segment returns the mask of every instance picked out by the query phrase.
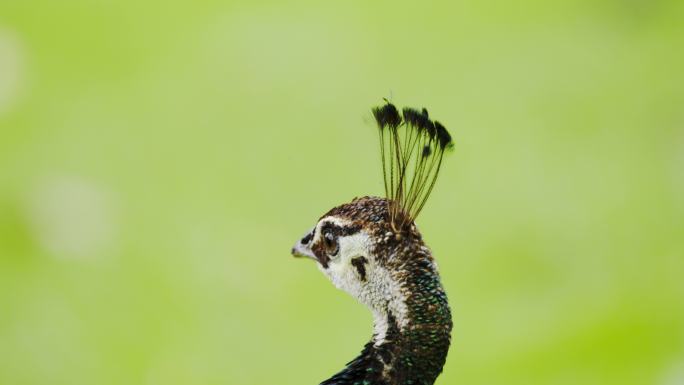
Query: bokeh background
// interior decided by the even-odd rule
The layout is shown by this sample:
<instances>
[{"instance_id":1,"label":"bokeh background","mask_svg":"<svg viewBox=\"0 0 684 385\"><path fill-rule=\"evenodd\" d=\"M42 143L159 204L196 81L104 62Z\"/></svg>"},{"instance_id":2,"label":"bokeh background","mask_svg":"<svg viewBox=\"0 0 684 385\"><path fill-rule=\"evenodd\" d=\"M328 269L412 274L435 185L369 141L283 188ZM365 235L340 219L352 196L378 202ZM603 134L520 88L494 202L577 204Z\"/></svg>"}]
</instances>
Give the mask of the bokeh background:
<instances>
[{"instance_id":1,"label":"bokeh background","mask_svg":"<svg viewBox=\"0 0 684 385\"><path fill-rule=\"evenodd\" d=\"M382 193L377 141L369 110L386 96L399 105L424 106L451 130L457 144L418 223L439 262L455 318L453 345L440 384L682 385L684 376L684 2L676 0L477 1L421 2L143 1L4 0L0 2L0 385L147 384L315 384L342 368L371 336L371 317L363 307L331 285L309 261L292 259L289 248L325 211L356 196Z\"/></svg>"}]
</instances>

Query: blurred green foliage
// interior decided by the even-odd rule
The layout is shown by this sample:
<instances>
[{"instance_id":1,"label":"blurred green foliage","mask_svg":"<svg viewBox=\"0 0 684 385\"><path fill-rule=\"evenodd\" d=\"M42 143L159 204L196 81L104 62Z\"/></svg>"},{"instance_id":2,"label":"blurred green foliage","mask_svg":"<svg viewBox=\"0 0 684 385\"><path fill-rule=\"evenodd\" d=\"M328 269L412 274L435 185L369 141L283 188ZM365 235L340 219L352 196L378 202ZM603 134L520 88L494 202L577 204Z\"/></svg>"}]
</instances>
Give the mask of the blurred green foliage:
<instances>
[{"instance_id":1,"label":"blurred green foliage","mask_svg":"<svg viewBox=\"0 0 684 385\"><path fill-rule=\"evenodd\" d=\"M379 154L369 108L388 97L400 105L425 106L452 131L457 144L418 223L438 260L455 316L453 344L440 384L680 385L684 378L684 2L660 0L495 1L419 2L205 2L3 0L0 4L0 384L164 384L314 384L338 370L358 353L371 334L370 315L354 299L334 289L309 261L291 259L289 248L325 211L356 196L381 193Z\"/></svg>"}]
</instances>

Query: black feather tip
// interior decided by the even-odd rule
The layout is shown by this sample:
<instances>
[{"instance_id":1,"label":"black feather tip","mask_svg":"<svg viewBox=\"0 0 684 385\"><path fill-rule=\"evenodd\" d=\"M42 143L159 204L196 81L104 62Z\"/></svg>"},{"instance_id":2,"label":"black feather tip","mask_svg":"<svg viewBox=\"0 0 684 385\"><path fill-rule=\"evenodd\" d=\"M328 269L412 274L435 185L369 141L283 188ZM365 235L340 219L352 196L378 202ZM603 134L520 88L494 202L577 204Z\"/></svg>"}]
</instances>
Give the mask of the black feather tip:
<instances>
[{"instance_id":1,"label":"black feather tip","mask_svg":"<svg viewBox=\"0 0 684 385\"><path fill-rule=\"evenodd\" d=\"M401 125L402 121L397 109L394 105L388 102L384 106L373 108L373 114L380 129L387 127L389 127L394 129Z\"/></svg>"},{"instance_id":2,"label":"black feather tip","mask_svg":"<svg viewBox=\"0 0 684 385\"><path fill-rule=\"evenodd\" d=\"M439 140L440 146L443 150L447 148L452 148L453 144L451 136L443 125L435 120L434 126L438 140Z\"/></svg>"}]
</instances>

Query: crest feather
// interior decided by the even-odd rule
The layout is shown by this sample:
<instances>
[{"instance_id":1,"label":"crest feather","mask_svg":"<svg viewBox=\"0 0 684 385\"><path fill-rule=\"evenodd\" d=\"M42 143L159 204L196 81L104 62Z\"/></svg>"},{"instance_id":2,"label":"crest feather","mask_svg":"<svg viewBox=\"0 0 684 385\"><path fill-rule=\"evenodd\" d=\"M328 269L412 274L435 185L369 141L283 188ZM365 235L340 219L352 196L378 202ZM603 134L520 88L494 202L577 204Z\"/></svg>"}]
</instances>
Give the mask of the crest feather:
<instances>
[{"instance_id":1,"label":"crest feather","mask_svg":"<svg viewBox=\"0 0 684 385\"><path fill-rule=\"evenodd\" d=\"M372 109L379 130L384 186L390 214L390 221L394 230L399 233L416 218L421 211L435 184L445 151L454 146L451 136L441 123L431 120L426 109L419 110L407 107L403 109L401 115L393 104L387 102L383 105Z\"/></svg>"}]
</instances>

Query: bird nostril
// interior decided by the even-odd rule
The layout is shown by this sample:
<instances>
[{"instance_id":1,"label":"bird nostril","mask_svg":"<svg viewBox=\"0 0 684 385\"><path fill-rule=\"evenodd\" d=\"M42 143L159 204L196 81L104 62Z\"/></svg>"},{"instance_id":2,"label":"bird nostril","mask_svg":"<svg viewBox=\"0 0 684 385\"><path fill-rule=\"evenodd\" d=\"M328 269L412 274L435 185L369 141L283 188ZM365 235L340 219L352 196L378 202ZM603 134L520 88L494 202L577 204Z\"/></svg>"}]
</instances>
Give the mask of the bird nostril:
<instances>
[{"instance_id":1,"label":"bird nostril","mask_svg":"<svg viewBox=\"0 0 684 385\"><path fill-rule=\"evenodd\" d=\"M312 234L307 234L301 241L301 243L305 245L309 243L310 242L312 238Z\"/></svg>"}]
</instances>

